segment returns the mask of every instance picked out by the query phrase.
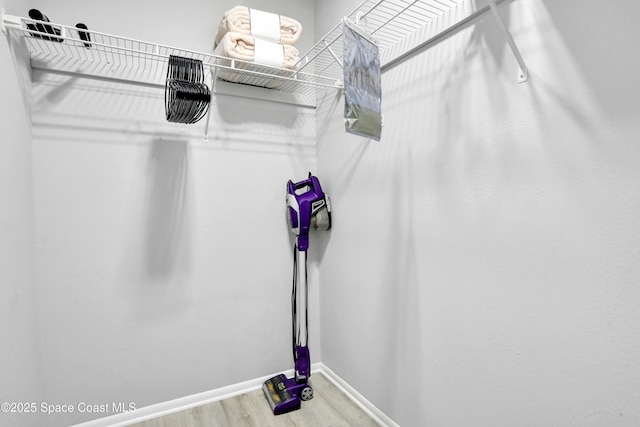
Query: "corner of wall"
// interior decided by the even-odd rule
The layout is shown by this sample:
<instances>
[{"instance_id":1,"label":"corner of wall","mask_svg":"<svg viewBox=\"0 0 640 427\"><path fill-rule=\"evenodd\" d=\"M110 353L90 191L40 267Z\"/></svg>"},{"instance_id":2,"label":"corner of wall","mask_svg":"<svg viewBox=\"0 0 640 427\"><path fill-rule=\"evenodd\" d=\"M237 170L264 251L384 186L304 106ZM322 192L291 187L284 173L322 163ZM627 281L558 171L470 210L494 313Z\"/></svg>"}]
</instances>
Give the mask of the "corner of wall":
<instances>
[{"instance_id":1,"label":"corner of wall","mask_svg":"<svg viewBox=\"0 0 640 427\"><path fill-rule=\"evenodd\" d=\"M0 91L3 95L0 105L0 128L4 134L0 146L0 197L3 201L3 214L0 220L0 329L0 339L8 345L0 356L0 362L5 372L0 400L10 404L21 405L27 402L39 405L42 394L36 326L35 258L33 210L31 131L31 80L28 50L16 48L17 38L4 34L0 44ZM38 410L27 413L17 406L9 411L0 413L0 425L34 426L42 424ZM27 1L0 1L0 7L9 13L19 12L27 8Z\"/></svg>"}]
</instances>

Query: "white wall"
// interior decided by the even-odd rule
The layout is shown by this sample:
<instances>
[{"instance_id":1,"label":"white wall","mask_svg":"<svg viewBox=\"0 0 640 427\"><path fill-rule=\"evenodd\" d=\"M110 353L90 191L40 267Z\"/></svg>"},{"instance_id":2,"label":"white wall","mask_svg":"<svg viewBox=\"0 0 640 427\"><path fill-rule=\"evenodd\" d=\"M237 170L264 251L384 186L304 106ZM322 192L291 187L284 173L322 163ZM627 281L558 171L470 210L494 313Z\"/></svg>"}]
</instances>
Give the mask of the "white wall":
<instances>
[{"instance_id":1,"label":"white wall","mask_svg":"<svg viewBox=\"0 0 640 427\"><path fill-rule=\"evenodd\" d=\"M315 111L290 105L222 96L215 98L208 141L203 143L204 121L192 126L169 124L164 119L164 90L34 72L34 175L37 273L44 398L56 404L131 402L140 407L291 369L290 326L291 242L285 219L284 198L286 180L304 178L309 170L315 170ZM54 21L72 25L83 21L91 29L197 50L209 51L221 13L236 2L112 2L50 1L45 12ZM309 45L313 39L313 9L309 2L283 1L269 3L267 9L299 18L309 33L300 44ZM75 413L47 416L47 425L65 425L107 415ZM320 361L317 298L312 308L312 361ZM262 1L252 5L266 7Z\"/></svg>"},{"instance_id":2,"label":"white wall","mask_svg":"<svg viewBox=\"0 0 640 427\"><path fill-rule=\"evenodd\" d=\"M311 266L321 263L320 294L322 326L312 320L312 352L401 425L637 425L640 415L638 316L638 159L638 58L632 54L639 34L633 20L640 8L633 2L517 0L500 6L531 70L531 81L518 86L514 61L489 16L383 75L384 134L379 144L343 134L340 104L333 107L334 120L318 117L318 174L334 205L333 232L321 239ZM163 122L161 91L34 73L33 188L29 127L6 42L0 43L4 141L1 156L0 270L3 322L3 400L28 399L60 404L134 402L138 407L291 368L289 342L290 247L282 207L284 182L316 169L314 115L310 110L265 102L220 98L214 107L209 144L201 141L202 126L186 129ZM48 5L45 14L62 23L86 22L91 28L207 51L219 12L236 3L182 3L179 9L166 2L124 3L59 2ZM321 1L316 4L318 36L358 2ZM304 18L307 47L314 26L308 2L279 1L270 9ZM73 414L45 418L46 425L63 425L109 414ZM3 0L7 11L21 15L25 2ZM8 419L11 425L41 425L24 416ZM36 228L36 262L33 258L33 222ZM151 14L155 25L141 25ZM42 366L42 388L35 368Z\"/></svg>"},{"instance_id":3,"label":"white wall","mask_svg":"<svg viewBox=\"0 0 640 427\"><path fill-rule=\"evenodd\" d=\"M29 89L17 83L20 79L28 78L28 57L21 54L19 49L10 47L17 41L2 34L0 42L0 91L2 98L0 105L0 128L3 136L0 146L0 280L0 337L2 344L0 355L0 402L20 404L27 402L40 402L40 389L38 355L36 344L36 319L34 281L34 246L31 171L32 167L31 134L26 97ZM35 426L40 424L38 414L4 412L4 406L0 416L0 425L25 426ZM9 12L18 13L25 11L26 1L0 1L0 6ZM20 406L11 406L9 410L22 410Z\"/></svg>"},{"instance_id":4,"label":"white wall","mask_svg":"<svg viewBox=\"0 0 640 427\"><path fill-rule=\"evenodd\" d=\"M379 144L343 134L340 103L331 122L320 117L318 169L332 198L335 222L321 266L322 361L402 426L603 426L636 426L640 421L639 259L640 159L640 86L637 80L640 60L635 53L640 34L635 18L640 11L637 2L521 0L503 3L500 7L532 73L529 83L517 85L515 61L489 15L383 75L383 137ZM333 21L351 9L355 3L317 2L317 22Z\"/></svg>"}]
</instances>

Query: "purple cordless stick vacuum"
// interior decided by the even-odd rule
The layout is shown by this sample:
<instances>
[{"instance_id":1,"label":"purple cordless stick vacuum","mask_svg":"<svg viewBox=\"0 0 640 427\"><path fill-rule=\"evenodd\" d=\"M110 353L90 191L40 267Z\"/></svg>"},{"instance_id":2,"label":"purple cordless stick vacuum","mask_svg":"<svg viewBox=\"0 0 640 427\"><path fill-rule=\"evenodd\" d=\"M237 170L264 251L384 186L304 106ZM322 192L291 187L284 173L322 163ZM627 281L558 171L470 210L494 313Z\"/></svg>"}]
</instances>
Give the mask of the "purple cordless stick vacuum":
<instances>
[{"instance_id":1,"label":"purple cordless stick vacuum","mask_svg":"<svg viewBox=\"0 0 640 427\"><path fill-rule=\"evenodd\" d=\"M319 229L328 230L331 226L330 198L323 192L317 178L310 173L307 179L297 183L288 180L287 187L287 217L290 229L296 236L296 241L294 247L294 264L292 294L291 298L292 308L292 345L295 373L294 378L289 378L284 374L277 375L267 380L263 385L263 391L275 415L291 411L300 408L301 402L311 399L313 395L313 390L308 382L310 375L310 358L308 346L308 306L306 253L309 246L309 229ZM299 277L304 284L298 287ZM298 261L302 265L302 269L298 269ZM304 310L297 310L300 305Z\"/></svg>"}]
</instances>

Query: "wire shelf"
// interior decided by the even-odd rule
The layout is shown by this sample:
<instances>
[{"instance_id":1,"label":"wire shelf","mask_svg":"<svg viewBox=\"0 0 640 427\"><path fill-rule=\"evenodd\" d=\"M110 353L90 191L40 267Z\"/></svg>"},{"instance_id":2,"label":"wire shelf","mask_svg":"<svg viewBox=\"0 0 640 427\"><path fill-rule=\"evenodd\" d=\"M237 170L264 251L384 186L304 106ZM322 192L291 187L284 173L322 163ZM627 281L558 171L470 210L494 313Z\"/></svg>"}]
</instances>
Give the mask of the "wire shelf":
<instances>
[{"instance_id":1,"label":"wire shelf","mask_svg":"<svg viewBox=\"0 0 640 427\"><path fill-rule=\"evenodd\" d=\"M209 81L214 82L218 78L236 83L264 87L280 91L312 96L320 91L339 90L343 87L342 54L342 22L338 23L307 52L300 59L292 70L267 66L118 36L51 23L46 23L60 33L33 30L34 20L3 14L2 25L4 31L12 30L24 37L31 55L32 68L65 73L82 74L97 78L164 87L169 56L174 55L202 60ZM496 4L502 0L486 0L489 5L474 11L470 0L365 0L344 18L355 23L374 38L379 46L382 70L429 43L437 37L490 9L502 29L519 65L519 82L527 81L526 65L498 12ZM91 35L90 44L80 36L86 31ZM431 31L437 26L439 33Z\"/></svg>"},{"instance_id":2,"label":"wire shelf","mask_svg":"<svg viewBox=\"0 0 640 427\"><path fill-rule=\"evenodd\" d=\"M334 78L227 58L221 56L157 44L90 30L85 30L54 23L43 23L28 18L3 15L3 29L19 33L24 39L30 53L32 68L60 73L79 74L100 79L151 86L165 86L169 56L173 55L202 60L207 76L206 80L211 83L215 77L236 83L273 89L280 91L306 95L312 95L319 91L341 89L341 82ZM82 40L83 33L90 33L90 40Z\"/></svg>"},{"instance_id":3,"label":"wire shelf","mask_svg":"<svg viewBox=\"0 0 640 427\"><path fill-rule=\"evenodd\" d=\"M392 60L389 56L399 45L422 31L435 21L445 17L459 15L459 10L466 6L466 0L365 0L349 14L345 18L359 25L375 39L378 45L382 62ZM335 78L342 78L342 24L338 23L303 56L298 64L298 70L311 70L316 73Z\"/></svg>"}]
</instances>

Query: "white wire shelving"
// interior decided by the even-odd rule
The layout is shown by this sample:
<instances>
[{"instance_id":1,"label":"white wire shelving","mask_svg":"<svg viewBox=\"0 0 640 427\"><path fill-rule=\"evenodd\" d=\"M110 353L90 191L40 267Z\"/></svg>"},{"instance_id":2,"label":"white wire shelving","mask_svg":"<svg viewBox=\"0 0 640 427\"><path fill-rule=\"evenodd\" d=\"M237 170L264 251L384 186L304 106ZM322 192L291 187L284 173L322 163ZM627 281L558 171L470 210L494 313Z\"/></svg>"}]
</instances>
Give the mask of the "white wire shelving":
<instances>
[{"instance_id":1,"label":"white wire shelving","mask_svg":"<svg viewBox=\"0 0 640 427\"><path fill-rule=\"evenodd\" d=\"M318 91L341 89L341 82L336 79L306 72L268 66L185 49L148 42L91 30L86 30L55 23L44 23L27 18L10 15L3 13L2 24L4 33L11 31L23 37L30 54L32 68L55 73L80 75L96 79L149 86L164 87L169 57L173 55L202 60L210 84L215 74L235 83L269 88L284 92L306 95L312 95ZM84 32L90 34L90 41L81 39ZM39 27L32 28L39 23Z\"/></svg>"},{"instance_id":2,"label":"white wire shelving","mask_svg":"<svg viewBox=\"0 0 640 427\"><path fill-rule=\"evenodd\" d=\"M466 0L435 0L417 1L395 0L365 0L344 18L358 25L375 39L383 59L390 49L415 33L423 29L433 21L459 7ZM338 23L322 38L315 44L299 63L299 70L312 69L321 74L342 78L342 23Z\"/></svg>"},{"instance_id":3,"label":"white wire shelving","mask_svg":"<svg viewBox=\"0 0 640 427\"><path fill-rule=\"evenodd\" d=\"M293 70L271 67L200 52L142 41L91 30L84 30L56 23L48 23L48 31L41 27L39 31L33 27L39 21L7 14L2 11L2 28L5 33L16 33L24 39L30 54L32 68L55 73L69 74L104 80L159 87L164 87L169 56L174 55L197 59L203 62L208 81L213 87L217 76L232 82L314 97L319 91L339 90L343 89L342 50L342 23L338 23L306 53L302 55ZM474 18L490 9L519 64L519 81L527 81L527 67L499 13L496 5L503 0L483 0L486 6L471 10L471 0L364 0L345 18L358 25L375 39L380 49L382 72ZM83 31L90 33L90 42L81 38ZM425 30L436 26L440 29L435 33Z\"/></svg>"},{"instance_id":4,"label":"white wire shelving","mask_svg":"<svg viewBox=\"0 0 640 427\"><path fill-rule=\"evenodd\" d=\"M356 24L375 39L380 51L382 72L414 54L428 47L440 39L490 10L514 55L519 67L518 82L525 82L528 77L527 67L497 8L497 4L504 0L486 0L484 6L475 7L470 0L365 0L344 18ZM309 70L322 75L342 79L342 23L338 23L304 55L298 65L298 70Z\"/></svg>"}]
</instances>

